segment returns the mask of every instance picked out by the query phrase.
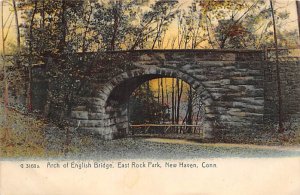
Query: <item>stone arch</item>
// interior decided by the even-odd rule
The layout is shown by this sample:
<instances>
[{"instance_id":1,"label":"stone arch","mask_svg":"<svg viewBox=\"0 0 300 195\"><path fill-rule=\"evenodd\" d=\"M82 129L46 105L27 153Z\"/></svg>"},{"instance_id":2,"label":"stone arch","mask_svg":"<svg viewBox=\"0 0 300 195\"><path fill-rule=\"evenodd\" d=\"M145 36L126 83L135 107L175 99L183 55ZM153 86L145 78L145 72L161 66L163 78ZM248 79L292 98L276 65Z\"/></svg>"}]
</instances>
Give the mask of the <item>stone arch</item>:
<instances>
[{"instance_id":1,"label":"stone arch","mask_svg":"<svg viewBox=\"0 0 300 195\"><path fill-rule=\"evenodd\" d=\"M128 135L129 123L127 113L127 108L123 106L129 99L131 94L133 93L136 88L146 81L158 78L179 78L187 83L200 94L204 104L208 109L213 101L213 100L210 94L202 84L195 78L190 75L174 69L152 67L148 68L144 68L131 70L116 76L109 81L100 89L96 93L96 97L95 97L89 101L90 108L87 114L87 121L81 121L85 129L91 130L103 136L104 139L112 139L118 137L122 137ZM206 119L203 125L204 135L207 139L212 137L212 122Z\"/></svg>"},{"instance_id":2,"label":"stone arch","mask_svg":"<svg viewBox=\"0 0 300 195\"><path fill-rule=\"evenodd\" d=\"M195 78L187 74L180 71L166 68L147 68L145 69L137 69L125 72L115 77L110 81L105 84L102 89L101 88L97 94L105 101L105 107L108 107L109 102L112 98L116 98L117 94L121 88L126 88L128 94L124 94L125 93L119 94L123 97L126 95L130 96L135 89L143 83L150 80L160 78L178 78L184 81L190 85L195 90L201 92L201 95L204 99L203 103L207 106L211 104L212 100L212 96L210 94L202 84Z\"/></svg>"}]
</instances>

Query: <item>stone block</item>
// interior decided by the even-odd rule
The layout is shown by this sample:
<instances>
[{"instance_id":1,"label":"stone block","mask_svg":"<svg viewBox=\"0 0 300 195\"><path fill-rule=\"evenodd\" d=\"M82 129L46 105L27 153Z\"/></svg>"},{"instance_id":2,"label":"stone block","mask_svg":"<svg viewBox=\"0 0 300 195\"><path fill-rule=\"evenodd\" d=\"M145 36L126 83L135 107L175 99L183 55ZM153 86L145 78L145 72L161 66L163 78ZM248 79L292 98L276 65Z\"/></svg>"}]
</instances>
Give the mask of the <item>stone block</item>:
<instances>
[{"instance_id":1,"label":"stone block","mask_svg":"<svg viewBox=\"0 0 300 195\"><path fill-rule=\"evenodd\" d=\"M230 80L228 79L221 79L223 80L218 80L208 81L202 82L205 87L212 88L220 87L221 86L228 85L230 84Z\"/></svg>"},{"instance_id":2,"label":"stone block","mask_svg":"<svg viewBox=\"0 0 300 195\"><path fill-rule=\"evenodd\" d=\"M75 119L84 119L88 120L88 112L86 111L72 111L71 113L71 117Z\"/></svg>"},{"instance_id":3,"label":"stone block","mask_svg":"<svg viewBox=\"0 0 300 195\"><path fill-rule=\"evenodd\" d=\"M239 97L235 98L232 100L248 104L260 106L264 106L264 100L263 98L247 97Z\"/></svg>"},{"instance_id":4,"label":"stone block","mask_svg":"<svg viewBox=\"0 0 300 195\"><path fill-rule=\"evenodd\" d=\"M78 106L73 109L75 111L86 111L87 110L86 106Z\"/></svg>"},{"instance_id":5,"label":"stone block","mask_svg":"<svg viewBox=\"0 0 300 195\"><path fill-rule=\"evenodd\" d=\"M98 106L92 105L94 106L91 106L88 108L90 112L99 113L105 113L106 111L105 112L105 107L103 106Z\"/></svg>"},{"instance_id":6,"label":"stone block","mask_svg":"<svg viewBox=\"0 0 300 195\"><path fill-rule=\"evenodd\" d=\"M203 132L203 137L204 139L208 139L213 138L213 129L212 125L210 121L206 121L202 124Z\"/></svg>"}]
</instances>

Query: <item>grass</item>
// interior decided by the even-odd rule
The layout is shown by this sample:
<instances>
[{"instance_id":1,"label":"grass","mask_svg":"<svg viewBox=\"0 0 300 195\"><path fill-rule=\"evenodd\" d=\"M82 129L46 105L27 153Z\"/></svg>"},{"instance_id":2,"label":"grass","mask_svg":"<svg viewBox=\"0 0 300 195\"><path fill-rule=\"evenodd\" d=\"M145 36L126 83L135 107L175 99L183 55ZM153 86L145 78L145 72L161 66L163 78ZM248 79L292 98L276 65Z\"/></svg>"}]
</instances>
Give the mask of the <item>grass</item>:
<instances>
[{"instance_id":1,"label":"grass","mask_svg":"<svg viewBox=\"0 0 300 195\"><path fill-rule=\"evenodd\" d=\"M91 141L90 137L86 136L80 138L79 143L74 143L66 140L66 132L63 130L58 128L54 125L42 119L39 119L33 115L23 114L14 110L8 110L6 117L5 116L3 107L0 103L0 159L2 158L31 157L29 158L42 157L58 157L63 156L67 153L80 153L80 147L90 145ZM50 126L51 130L48 130Z\"/></svg>"},{"instance_id":2,"label":"grass","mask_svg":"<svg viewBox=\"0 0 300 195\"><path fill-rule=\"evenodd\" d=\"M39 120L34 117L27 115L22 114L12 110L8 110L6 118L5 116L3 107L1 107L0 110L0 157L22 157L26 156L37 157L45 156L46 152L46 146L47 142L44 138L44 132L43 130L46 124L43 120Z\"/></svg>"},{"instance_id":3,"label":"grass","mask_svg":"<svg viewBox=\"0 0 300 195\"><path fill-rule=\"evenodd\" d=\"M101 141L91 136L81 136L77 135L69 138L74 140L67 143L66 138L66 132L55 127L49 131L49 125L47 121L40 119L31 115L26 115L13 110L9 110L5 119L3 108L0 103L0 158L4 158L29 157L33 158L38 157L58 157L63 156L68 153L75 154L81 154L83 149L87 150L85 152L89 153L95 149L98 150L106 150L115 146L110 152L118 151L121 148L127 145L129 143L121 144L127 140L116 140L108 142ZM193 145L210 146L216 144L208 144L189 141L182 139L170 139L159 137L161 138L147 138L149 139L142 138L142 140L164 144L172 144L172 143L186 146ZM285 140L284 145L299 146L300 140L300 131L297 130L293 140L287 139L288 141ZM241 145L226 144L218 143L218 146L223 147L241 147ZM242 144L244 148L257 148L253 145L250 145ZM263 149L262 146L257 146L258 149Z\"/></svg>"}]
</instances>

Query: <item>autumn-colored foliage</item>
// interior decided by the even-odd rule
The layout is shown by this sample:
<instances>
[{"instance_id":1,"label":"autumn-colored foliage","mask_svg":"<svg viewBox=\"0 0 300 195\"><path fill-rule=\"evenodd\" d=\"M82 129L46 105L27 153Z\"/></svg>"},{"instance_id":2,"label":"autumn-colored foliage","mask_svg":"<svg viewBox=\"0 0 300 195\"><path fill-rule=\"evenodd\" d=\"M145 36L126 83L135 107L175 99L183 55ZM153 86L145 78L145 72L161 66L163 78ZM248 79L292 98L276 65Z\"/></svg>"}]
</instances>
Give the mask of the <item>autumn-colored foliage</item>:
<instances>
[{"instance_id":1,"label":"autumn-colored foliage","mask_svg":"<svg viewBox=\"0 0 300 195\"><path fill-rule=\"evenodd\" d=\"M13 110L9 110L8 115L5 121L1 121L0 126L0 157L14 157L29 156L33 157L40 156L45 156L45 148L46 142L44 138L43 131L44 126L45 128L45 122L37 119L33 117L24 115L18 112ZM0 120L3 120L3 110L1 106L0 116Z\"/></svg>"}]
</instances>

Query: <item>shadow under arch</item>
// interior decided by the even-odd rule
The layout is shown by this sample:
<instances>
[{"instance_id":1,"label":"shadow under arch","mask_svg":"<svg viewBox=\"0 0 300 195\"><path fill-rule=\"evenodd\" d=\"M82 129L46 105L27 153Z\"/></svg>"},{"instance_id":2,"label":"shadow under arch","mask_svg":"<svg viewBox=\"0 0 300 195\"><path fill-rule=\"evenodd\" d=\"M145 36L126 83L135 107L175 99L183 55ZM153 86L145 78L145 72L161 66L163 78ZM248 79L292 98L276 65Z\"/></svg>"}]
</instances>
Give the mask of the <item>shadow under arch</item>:
<instances>
[{"instance_id":1,"label":"shadow under arch","mask_svg":"<svg viewBox=\"0 0 300 195\"><path fill-rule=\"evenodd\" d=\"M212 98L210 94L202 84L195 78L185 73L176 70L164 68L149 68L145 69L137 69L125 72L115 77L110 81L106 83L102 90L97 94L105 94L104 98L105 104L105 108L114 102L119 104L126 103L129 99L130 95L143 83L153 79L164 78L176 78L180 79L184 81L188 84L196 91L201 93L201 97L203 97L203 103L208 106L212 102Z\"/></svg>"}]
</instances>

